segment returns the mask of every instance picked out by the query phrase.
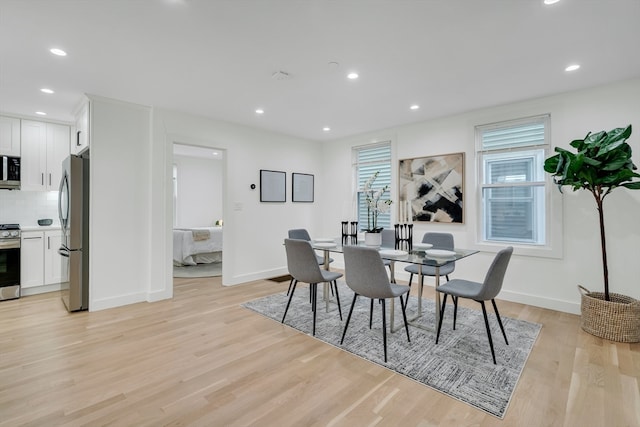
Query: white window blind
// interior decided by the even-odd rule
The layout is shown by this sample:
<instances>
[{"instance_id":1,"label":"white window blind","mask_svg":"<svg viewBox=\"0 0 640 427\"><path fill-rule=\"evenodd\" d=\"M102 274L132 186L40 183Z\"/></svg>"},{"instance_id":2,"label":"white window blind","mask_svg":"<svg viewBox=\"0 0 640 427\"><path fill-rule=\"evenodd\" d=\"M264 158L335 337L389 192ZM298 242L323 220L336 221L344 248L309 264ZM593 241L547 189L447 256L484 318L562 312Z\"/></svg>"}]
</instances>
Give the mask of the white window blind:
<instances>
[{"instance_id":1,"label":"white window blind","mask_svg":"<svg viewBox=\"0 0 640 427\"><path fill-rule=\"evenodd\" d=\"M545 201L546 184L543 166L548 147L548 129L549 115L527 119L477 127L476 132L478 141L481 200L481 231L480 240L487 242L502 242L537 245L543 245L547 242L546 231L546 218L548 211Z\"/></svg>"},{"instance_id":2,"label":"white window blind","mask_svg":"<svg viewBox=\"0 0 640 427\"><path fill-rule=\"evenodd\" d=\"M356 185L355 193L357 208L357 218L359 229L363 229L367 228L367 206L364 194L361 190L372 175L379 171L378 176L373 186L374 189L379 189L387 185L391 186L391 145L389 141L384 143L368 146L358 147L354 149ZM391 228L391 211L378 215L378 227ZM390 193L386 192L381 200L388 200L390 197Z\"/></svg>"}]
</instances>

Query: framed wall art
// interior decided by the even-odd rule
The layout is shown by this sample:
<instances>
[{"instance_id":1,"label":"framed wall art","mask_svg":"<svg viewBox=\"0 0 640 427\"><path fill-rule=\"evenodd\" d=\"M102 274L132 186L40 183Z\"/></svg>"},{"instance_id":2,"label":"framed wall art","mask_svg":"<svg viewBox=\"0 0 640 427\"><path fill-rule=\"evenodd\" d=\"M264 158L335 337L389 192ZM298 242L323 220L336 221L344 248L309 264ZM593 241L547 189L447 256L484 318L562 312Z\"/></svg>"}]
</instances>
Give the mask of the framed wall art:
<instances>
[{"instance_id":1,"label":"framed wall art","mask_svg":"<svg viewBox=\"0 0 640 427\"><path fill-rule=\"evenodd\" d=\"M260 170L260 202L286 202L286 173L281 171L264 170Z\"/></svg>"},{"instance_id":2,"label":"framed wall art","mask_svg":"<svg viewBox=\"0 0 640 427\"><path fill-rule=\"evenodd\" d=\"M431 222L464 223L463 187L464 179L464 153L450 154L399 160L399 222L418 221Z\"/></svg>"},{"instance_id":3,"label":"framed wall art","mask_svg":"<svg viewBox=\"0 0 640 427\"><path fill-rule=\"evenodd\" d=\"M292 202L314 202L314 175L310 174L298 173L292 173Z\"/></svg>"}]
</instances>

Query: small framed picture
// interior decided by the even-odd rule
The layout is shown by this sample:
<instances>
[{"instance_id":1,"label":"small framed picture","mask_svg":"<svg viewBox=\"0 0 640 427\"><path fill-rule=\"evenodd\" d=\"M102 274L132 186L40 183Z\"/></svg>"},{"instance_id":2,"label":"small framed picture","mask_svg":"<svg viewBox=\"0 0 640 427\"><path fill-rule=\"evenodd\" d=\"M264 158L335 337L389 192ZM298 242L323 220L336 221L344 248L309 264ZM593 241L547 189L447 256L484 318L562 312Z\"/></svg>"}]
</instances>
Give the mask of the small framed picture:
<instances>
[{"instance_id":1,"label":"small framed picture","mask_svg":"<svg viewBox=\"0 0 640 427\"><path fill-rule=\"evenodd\" d=\"M298 173L292 173L292 202L314 202L314 175L310 174Z\"/></svg>"},{"instance_id":2,"label":"small framed picture","mask_svg":"<svg viewBox=\"0 0 640 427\"><path fill-rule=\"evenodd\" d=\"M286 173L281 171L264 170L260 170L260 202L286 202Z\"/></svg>"}]
</instances>

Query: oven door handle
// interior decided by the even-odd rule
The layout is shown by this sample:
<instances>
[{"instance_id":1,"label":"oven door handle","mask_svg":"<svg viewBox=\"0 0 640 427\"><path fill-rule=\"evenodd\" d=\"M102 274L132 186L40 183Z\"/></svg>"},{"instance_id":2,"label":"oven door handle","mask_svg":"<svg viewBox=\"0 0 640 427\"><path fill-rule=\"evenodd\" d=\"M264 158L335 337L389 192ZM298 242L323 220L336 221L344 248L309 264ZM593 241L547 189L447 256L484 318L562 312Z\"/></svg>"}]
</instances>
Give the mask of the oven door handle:
<instances>
[{"instance_id":1,"label":"oven door handle","mask_svg":"<svg viewBox=\"0 0 640 427\"><path fill-rule=\"evenodd\" d=\"M20 247L20 239L10 239L6 240L0 240L0 249L19 249Z\"/></svg>"}]
</instances>

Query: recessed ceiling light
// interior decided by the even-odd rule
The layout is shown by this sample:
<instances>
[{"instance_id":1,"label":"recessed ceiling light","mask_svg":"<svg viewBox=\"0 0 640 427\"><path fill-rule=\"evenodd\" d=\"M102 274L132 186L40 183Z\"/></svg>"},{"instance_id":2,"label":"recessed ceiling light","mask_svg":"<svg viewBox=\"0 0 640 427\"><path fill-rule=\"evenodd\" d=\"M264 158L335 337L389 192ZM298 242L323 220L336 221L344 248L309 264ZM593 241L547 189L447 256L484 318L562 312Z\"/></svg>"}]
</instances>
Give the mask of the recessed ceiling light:
<instances>
[{"instance_id":1,"label":"recessed ceiling light","mask_svg":"<svg viewBox=\"0 0 640 427\"><path fill-rule=\"evenodd\" d=\"M51 50L50 48L50 52L55 55L60 56L66 56L67 54L66 52L60 49L56 48L52 48Z\"/></svg>"},{"instance_id":2,"label":"recessed ceiling light","mask_svg":"<svg viewBox=\"0 0 640 427\"><path fill-rule=\"evenodd\" d=\"M416 104L412 105L410 107L411 110L416 110L420 108L420 106Z\"/></svg>"},{"instance_id":3,"label":"recessed ceiling light","mask_svg":"<svg viewBox=\"0 0 640 427\"><path fill-rule=\"evenodd\" d=\"M52 94L55 92L52 90L47 88L43 88L39 90L41 90L41 92L48 94Z\"/></svg>"},{"instance_id":4,"label":"recessed ceiling light","mask_svg":"<svg viewBox=\"0 0 640 427\"><path fill-rule=\"evenodd\" d=\"M578 70L580 67L581 66L577 64L573 64L568 66L564 70L568 72Z\"/></svg>"},{"instance_id":5,"label":"recessed ceiling light","mask_svg":"<svg viewBox=\"0 0 640 427\"><path fill-rule=\"evenodd\" d=\"M256 109L255 112L257 114L263 114L264 112L264 110L262 109Z\"/></svg>"},{"instance_id":6,"label":"recessed ceiling light","mask_svg":"<svg viewBox=\"0 0 640 427\"><path fill-rule=\"evenodd\" d=\"M347 75L348 78L354 80L352 79L357 79L359 77L358 73L354 72L352 72Z\"/></svg>"},{"instance_id":7,"label":"recessed ceiling light","mask_svg":"<svg viewBox=\"0 0 640 427\"><path fill-rule=\"evenodd\" d=\"M322 130L325 132L329 132L331 129L331 128L326 126L325 128L324 126Z\"/></svg>"},{"instance_id":8,"label":"recessed ceiling light","mask_svg":"<svg viewBox=\"0 0 640 427\"><path fill-rule=\"evenodd\" d=\"M556 3L560 1L561 0L544 0L544 4L547 5L551 5Z\"/></svg>"},{"instance_id":9,"label":"recessed ceiling light","mask_svg":"<svg viewBox=\"0 0 640 427\"><path fill-rule=\"evenodd\" d=\"M47 115L45 112L40 111L36 111L35 114L44 116Z\"/></svg>"}]
</instances>

